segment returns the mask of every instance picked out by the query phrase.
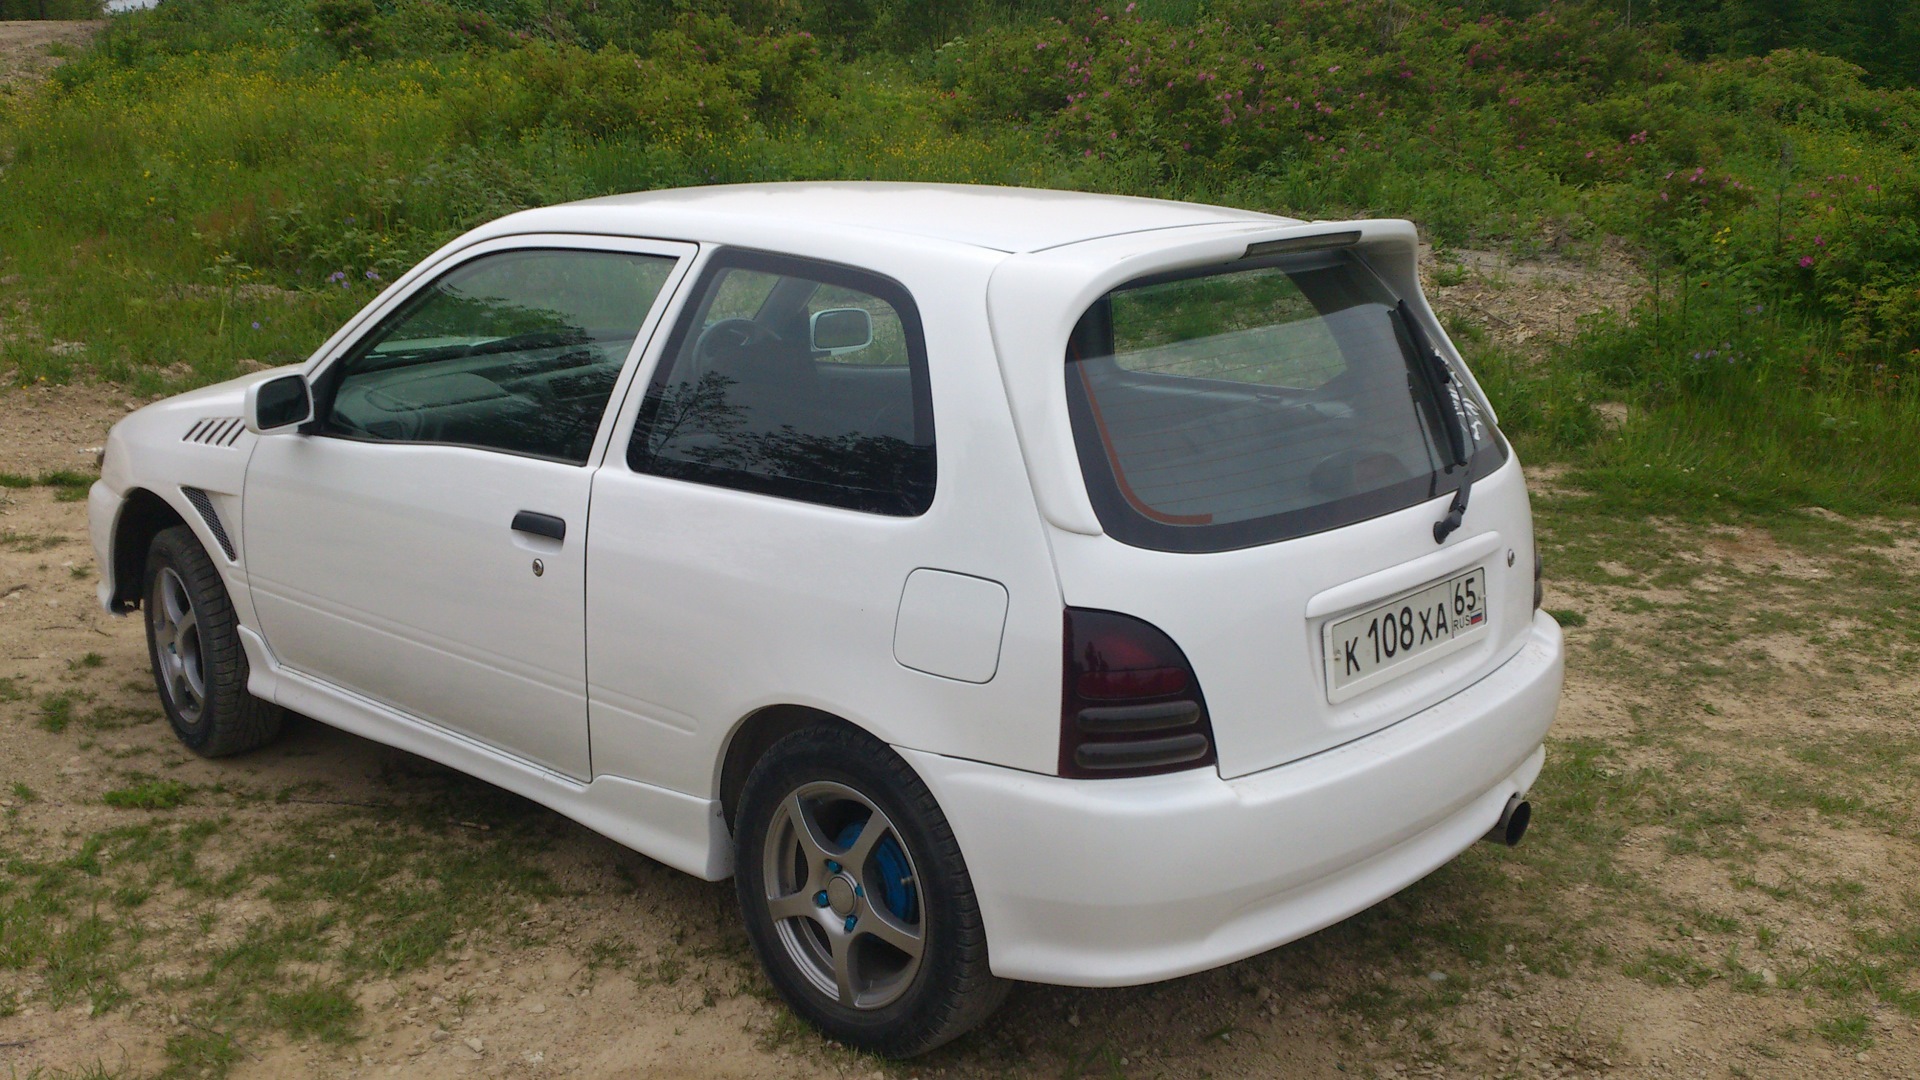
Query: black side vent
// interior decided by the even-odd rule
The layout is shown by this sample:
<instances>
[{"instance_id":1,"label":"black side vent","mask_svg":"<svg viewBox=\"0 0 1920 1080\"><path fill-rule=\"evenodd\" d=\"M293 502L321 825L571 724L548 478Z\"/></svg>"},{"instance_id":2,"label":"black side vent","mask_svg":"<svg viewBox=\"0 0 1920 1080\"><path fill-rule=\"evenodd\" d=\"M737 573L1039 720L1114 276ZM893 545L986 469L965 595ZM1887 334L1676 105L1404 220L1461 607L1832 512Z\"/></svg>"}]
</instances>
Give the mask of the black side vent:
<instances>
[{"instance_id":1,"label":"black side vent","mask_svg":"<svg viewBox=\"0 0 1920 1080\"><path fill-rule=\"evenodd\" d=\"M222 447L232 447L245 430L243 419L236 417L212 417L199 420L183 436L182 441Z\"/></svg>"},{"instance_id":2,"label":"black side vent","mask_svg":"<svg viewBox=\"0 0 1920 1080\"><path fill-rule=\"evenodd\" d=\"M193 487L183 487L182 491L198 512L219 544L227 559L232 562L237 560L236 551L208 495L204 490Z\"/></svg>"}]
</instances>

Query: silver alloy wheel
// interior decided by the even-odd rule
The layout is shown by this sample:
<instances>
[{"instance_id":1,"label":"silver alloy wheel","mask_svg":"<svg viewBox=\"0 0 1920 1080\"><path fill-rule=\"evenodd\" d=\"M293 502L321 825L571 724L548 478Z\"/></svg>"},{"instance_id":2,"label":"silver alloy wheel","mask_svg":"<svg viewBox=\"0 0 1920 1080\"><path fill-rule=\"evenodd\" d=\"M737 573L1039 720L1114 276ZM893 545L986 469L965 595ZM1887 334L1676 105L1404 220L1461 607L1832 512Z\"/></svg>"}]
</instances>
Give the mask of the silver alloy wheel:
<instances>
[{"instance_id":1,"label":"silver alloy wheel","mask_svg":"<svg viewBox=\"0 0 1920 1080\"><path fill-rule=\"evenodd\" d=\"M169 700L182 721L190 725L198 723L204 710L206 689L204 658L197 616L185 583L173 567L164 565L158 571L148 617L154 638L155 656L160 681Z\"/></svg>"},{"instance_id":2,"label":"silver alloy wheel","mask_svg":"<svg viewBox=\"0 0 1920 1080\"><path fill-rule=\"evenodd\" d=\"M874 897L886 895L875 851L890 835L907 872L902 884L917 885L918 877L905 837L872 801L846 785L823 781L806 784L787 794L770 822L762 855L766 902L776 935L800 972L820 992L843 1006L863 1010L879 1009L896 1001L912 986L924 953L925 904L916 901L911 924ZM850 844L836 843L833 830L847 831L857 823L859 831Z\"/></svg>"}]
</instances>

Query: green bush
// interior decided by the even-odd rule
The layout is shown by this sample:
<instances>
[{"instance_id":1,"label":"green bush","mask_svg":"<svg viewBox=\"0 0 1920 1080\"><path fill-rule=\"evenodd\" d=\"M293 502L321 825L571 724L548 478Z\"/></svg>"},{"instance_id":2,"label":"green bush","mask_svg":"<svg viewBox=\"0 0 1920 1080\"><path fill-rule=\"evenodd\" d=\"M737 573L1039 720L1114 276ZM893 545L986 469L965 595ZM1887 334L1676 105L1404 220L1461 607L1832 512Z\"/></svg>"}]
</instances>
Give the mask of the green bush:
<instances>
[{"instance_id":1,"label":"green bush","mask_svg":"<svg viewBox=\"0 0 1920 1080\"><path fill-rule=\"evenodd\" d=\"M105 0L0 0L0 20L80 20L101 18L104 13Z\"/></svg>"},{"instance_id":2,"label":"green bush","mask_svg":"<svg viewBox=\"0 0 1920 1080\"><path fill-rule=\"evenodd\" d=\"M1532 250L1620 237L1656 285L1630 316L1593 319L1564 353L1543 364L1464 341L1523 453L1582 463L1592 484L1634 499L1712 497L1734 481L1759 505L1806 499L1910 500L1920 483L1920 177L1920 91L1873 85L1853 63L1803 50L1694 63L1684 34L1662 25L1628 27L1610 3L1501 0L1167 0L1102 7L1072 0L968 0L947 6L868 0L173 0L123 17L41 88L0 91L0 281L33 312L33 332L0 338L0 381L101 376L155 391L231 376L251 362L294 362L385 283L463 229L522 207L621 191L702 183L819 178L970 181L1064 187L1224 203L1316 217L1410 216L1437 242ZM1631 405L1624 425L1600 426L1595 402Z\"/></svg>"}]
</instances>

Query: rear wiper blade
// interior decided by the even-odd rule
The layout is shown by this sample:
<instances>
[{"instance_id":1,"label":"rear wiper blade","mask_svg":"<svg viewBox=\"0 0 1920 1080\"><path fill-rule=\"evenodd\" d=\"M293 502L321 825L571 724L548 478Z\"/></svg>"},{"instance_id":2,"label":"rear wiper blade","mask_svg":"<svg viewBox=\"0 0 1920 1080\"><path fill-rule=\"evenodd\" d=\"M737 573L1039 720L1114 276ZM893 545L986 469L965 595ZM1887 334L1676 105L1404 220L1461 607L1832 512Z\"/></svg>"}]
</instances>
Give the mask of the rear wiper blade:
<instances>
[{"instance_id":1,"label":"rear wiper blade","mask_svg":"<svg viewBox=\"0 0 1920 1080\"><path fill-rule=\"evenodd\" d=\"M1446 515L1434 524L1433 533L1436 544L1444 543L1447 537L1460 527L1467 509L1471 490L1471 458L1472 442L1466 419L1465 405L1450 366L1434 347L1423 328L1402 298L1397 304L1396 311L1411 340L1433 397L1446 422L1445 435L1453 458L1448 470L1458 465L1464 470Z\"/></svg>"}]
</instances>

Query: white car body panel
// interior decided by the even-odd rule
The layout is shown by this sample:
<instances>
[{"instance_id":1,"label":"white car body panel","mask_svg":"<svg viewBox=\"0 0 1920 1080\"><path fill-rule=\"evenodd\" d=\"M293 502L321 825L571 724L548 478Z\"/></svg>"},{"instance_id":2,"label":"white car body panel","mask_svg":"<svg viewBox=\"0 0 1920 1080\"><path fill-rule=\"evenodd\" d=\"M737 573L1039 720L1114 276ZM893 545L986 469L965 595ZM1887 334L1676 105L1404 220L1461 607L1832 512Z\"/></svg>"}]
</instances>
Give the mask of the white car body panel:
<instances>
[{"instance_id":1,"label":"white car body panel","mask_svg":"<svg viewBox=\"0 0 1920 1080\"><path fill-rule=\"evenodd\" d=\"M248 462L259 438L241 429L216 442L191 441L186 437L211 422L238 422L247 387L287 371L273 368L185 393L146 406L119 421L109 433L100 477L89 498L90 530L100 568L98 594L103 605L114 611L113 597L123 584L137 591L140 583L118 581L110 544L126 495L134 489L147 490L168 504L195 532L202 545L227 572L228 589L244 623L251 624L251 608L244 575L237 560L228 560L207 522L182 492L186 488L205 490L237 552L245 527L241 497Z\"/></svg>"},{"instance_id":2,"label":"white car body panel","mask_svg":"<svg viewBox=\"0 0 1920 1080\"><path fill-rule=\"evenodd\" d=\"M1158 626L1183 646L1205 691L1223 776L1231 778L1266 769L1348 742L1430 706L1494 671L1521 647L1532 619L1532 532L1518 462L1511 458L1501 470L1474 485L1471 510L1462 529L1437 550L1429 530L1446 508L1446 497L1345 527L1288 541L1203 556L1152 551L1060 529L1053 538L1066 604L1128 612ZM1321 629L1326 623L1400 592L1387 584L1406 579L1405 589L1477 566L1487 568L1491 631L1460 651L1431 659L1335 705L1327 700ZM1349 588L1357 577L1380 590L1361 592ZM1328 594L1343 606L1326 610Z\"/></svg>"},{"instance_id":3,"label":"white car body panel","mask_svg":"<svg viewBox=\"0 0 1920 1080\"><path fill-rule=\"evenodd\" d=\"M723 749L737 724L762 708L783 704L815 708L846 719L890 743L1047 771L1056 760L1060 601L1040 519L1027 485L979 306L995 258L976 249L956 248L929 267L922 252L891 237L854 236L834 248L834 260L893 277L913 294L924 326L934 407L939 480L932 507L918 518L881 516L636 473L627 468L623 454L642 395L630 393L613 446L595 480L587 630L595 769L689 791L716 792ZM1000 582L1010 597L1001 662L991 683L975 685L904 668L892 657L895 616L909 575L923 566Z\"/></svg>"},{"instance_id":4,"label":"white car body panel","mask_svg":"<svg viewBox=\"0 0 1920 1080\"><path fill-rule=\"evenodd\" d=\"M1561 633L1550 617L1536 616L1523 647L1506 665L1450 700L1370 737L1238 780L1224 780L1208 769L1090 783L905 752L947 813L976 880L996 883L978 890L991 937L993 970L1004 977L1085 986L1129 985L1176 977L1250 956L1335 923L1391 895L1455 857L1487 832L1511 797L1525 793L1542 766L1542 742L1562 685Z\"/></svg>"},{"instance_id":5,"label":"white car body panel","mask_svg":"<svg viewBox=\"0 0 1920 1080\"><path fill-rule=\"evenodd\" d=\"M1244 957L1316 930L1403 888L1475 841L1537 774L1562 675L1559 631L1531 609L1532 525L1517 459L1475 484L1465 527L1437 548L1429 534L1444 497L1332 531L1237 551L1182 555L1128 546L1104 535L1081 476L1060 367L1066 338L1083 310L1107 290L1146 273L1237 259L1249 243L1357 229L1367 258L1470 381L1416 288L1413 227L1403 222L1306 223L1242 211L1068 193L932 185L794 184L687 190L603 199L511 215L458 238L398 280L318 349L303 370L314 377L406 298L460 259L511 247L565 245L681 256L629 356L584 468L451 446L362 443L296 433L186 442L196 423L240 416L247 386L284 372L262 372L148 406L115 426L89 510L106 605L130 595L114 571L116 534L139 491L160 499L215 553L219 541L182 489L204 490L238 557L216 557L241 622L254 693L332 725L431 758L538 801L656 859L711 880L732 872L721 780L729 741L762 709L799 707L834 715L893 745L936 794L968 861L999 975L1045 982L1109 986L1171 977ZM919 517L887 517L633 472L624 458L647 383L709 253L730 245L836 262L894 278L912 294L924 326L935 419L938 487ZM1167 631L1191 659L1212 717L1220 767L1118 781L1059 778L1063 606L1125 611ZM1327 702L1320 627L1390 596L1471 566L1486 567L1493 626L1475 642L1334 704ZM521 509L563 516L569 531L558 544L510 530Z\"/></svg>"},{"instance_id":6,"label":"white car body panel","mask_svg":"<svg viewBox=\"0 0 1920 1080\"><path fill-rule=\"evenodd\" d=\"M894 627L894 658L905 668L981 685L992 681L998 669L1008 607L1008 593L1000 582L921 567L908 576Z\"/></svg>"},{"instance_id":7,"label":"white car body panel","mask_svg":"<svg viewBox=\"0 0 1920 1080\"><path fill-rule=\"evenodd\" d=\"M1430 530L1453 494L1333 530L1269 544L1199 556L1130 546L1105 537L1083 482L1058 359L1080 313L1109 289L1146 274L1234 261L1250 242L1358 231L1357 249L1425 323L1434 341L1446 340L1418 293L1412 264L1418 236L1407 221L1295 224L1250 235L1243 224L1182 230L1177 241L1165 235L1118 236L1007 259L996 271L989 292L990 313L1030 476L1049 524L1065 602L1071 606L1127 612L1165 630L1186 652L1205 692L1223 776L1231 778L1286 763L1378 730L1455 692L1501 665L1519 649L1531 619L1532 522L1517 460L1475 485L1465 525L1437 552ZM1486 566L1492 598L1492 630L1469 648L1431 659L1372 689L1333 704L1327 700L1321 629L1328 621L1409 588L1478 565Z\"/></svg>"},{"instance_id":8,"label":"white car body panel","mask_svg":"<svg viewBox=\"0 0 1920 1080\"><path fill-rule=\"evenodd\" d=\"M281 664L511 752L576 779L589 778L583 621L589 470L574 466L455 446L390 445L289 434L264 440L250 471L247 499L254 523L245 537L257 624ZM509 524L522 509L558 516L570 524L561 542L511 531ZM541 576L530 572L535 558L544 565Z\"/></svg>"}]
</instances>

